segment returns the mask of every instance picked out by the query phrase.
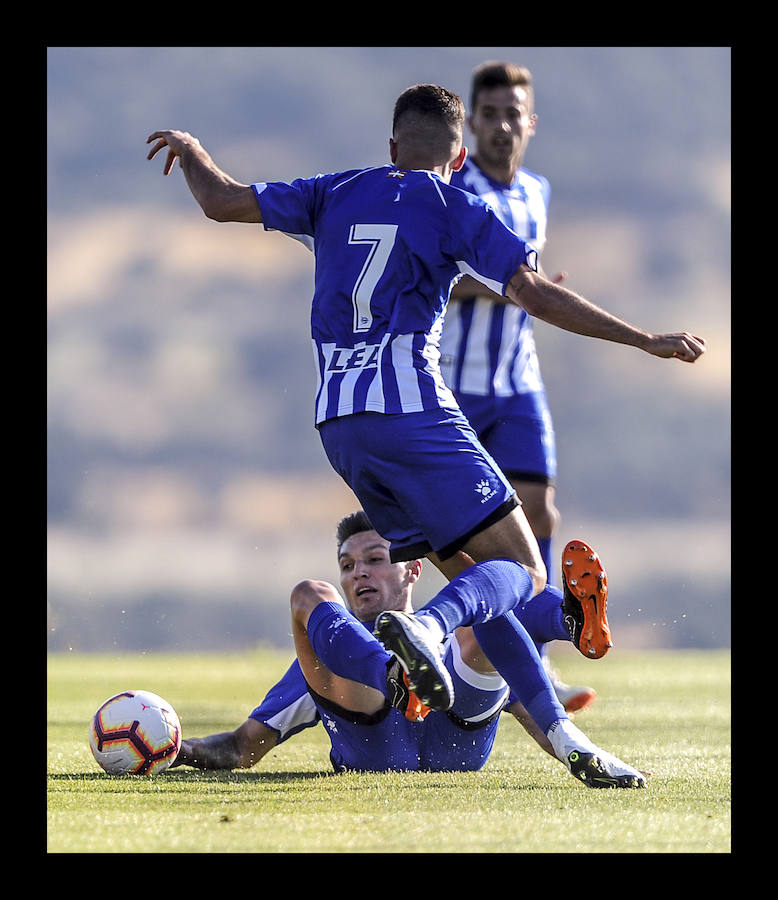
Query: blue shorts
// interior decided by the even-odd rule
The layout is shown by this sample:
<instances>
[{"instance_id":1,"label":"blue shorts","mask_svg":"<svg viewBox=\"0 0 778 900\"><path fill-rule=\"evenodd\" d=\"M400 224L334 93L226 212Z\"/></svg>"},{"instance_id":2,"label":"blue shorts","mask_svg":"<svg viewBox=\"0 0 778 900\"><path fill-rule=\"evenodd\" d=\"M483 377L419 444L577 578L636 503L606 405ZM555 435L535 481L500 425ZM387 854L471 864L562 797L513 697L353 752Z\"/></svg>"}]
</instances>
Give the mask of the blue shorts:
<instances>
[{"instance_id":1,"label":"blue shorts","mask_svg":"<svg viewBox=\"0 0 778 900\"><path fill-rule=\"evenodd\" d=\"M372 716L350 712L311 692L332 746L330 757L335 772L356 771L475 771L481 769L488 759L495 740L500 713L508 701L509 688L499 675L483 675L472 670L461 659L455 638L450 642L445 659L454 683L455 703L449 712L432 712L421 722L411 722L398 710L386 704L382 710Z\"/></svg>"},{"instance_id":2,"label":"blue shorts","mask_svg":"<svg viewBox=\"0 0 778 900\"><path fill-rule=\"evenodd\" d=\"M406 414L386 414L369 412L327 420L318 427L321 441L331 464L353 491L374 527L390 544L391 559L395 562L419 558L433 549L442 560L453 556L472 536L505 516L519 503L514 490L494 460L479 441L473 429L461 413L442 409Z\"/></svg>"},{"instance_id":3,"label":"blue shorts","mask_svg":"<svg viewBox=\"0 0 778 900\"><path fill-rule=\"evenodd\" d=\"M457 394L457 400L481 442L507 476L513 479L550 484L556 478L557 465L554 428L544 392L532 392L504 397L491 397L468 394Z\"/></svg>"}]
</instances>

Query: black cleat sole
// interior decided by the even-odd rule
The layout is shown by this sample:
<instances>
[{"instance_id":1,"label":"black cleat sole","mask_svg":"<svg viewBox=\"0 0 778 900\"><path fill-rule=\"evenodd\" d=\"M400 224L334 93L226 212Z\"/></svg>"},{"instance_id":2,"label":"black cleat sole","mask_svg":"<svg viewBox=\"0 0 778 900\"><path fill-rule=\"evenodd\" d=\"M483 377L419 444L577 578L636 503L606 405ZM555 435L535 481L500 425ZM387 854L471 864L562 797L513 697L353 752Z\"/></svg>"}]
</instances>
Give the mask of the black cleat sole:
<instances>
[{"instance_id":1,"label":"black cleat sole","mask_svg":"<svg viewBox=\"0 0 778 900\"><path fill-rule=\"evenodd\" d=\"M645 786L645 782L636 776L627 774L621 775L612 775L606 772L599 757L595 753L580 751L573 751L568 756L571 773L588 787L593 788L640 788Z\"/></svg>"},{"instance_id":2,"label":"black cleat sole","mask_svg":"<svg viewBox=\"0 0 778 900\"><path fill-rule=\"evenodd\" d=\"M386 649L395 654L408 676L409 687L425 705L436 711L445 711L452 706L454 698L453 683L441 657L431 645L415 637L413 626L399 615L383 613L376 620L374 632Z\"/></svg>"}]
</instances>

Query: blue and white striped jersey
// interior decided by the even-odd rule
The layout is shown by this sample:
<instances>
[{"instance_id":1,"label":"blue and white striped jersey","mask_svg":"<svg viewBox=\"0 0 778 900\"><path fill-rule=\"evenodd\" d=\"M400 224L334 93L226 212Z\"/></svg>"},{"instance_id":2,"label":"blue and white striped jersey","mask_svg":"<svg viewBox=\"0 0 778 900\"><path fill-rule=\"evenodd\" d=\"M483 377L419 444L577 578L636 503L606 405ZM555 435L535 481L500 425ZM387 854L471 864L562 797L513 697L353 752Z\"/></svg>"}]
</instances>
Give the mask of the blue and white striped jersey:
<instances>
[{"instance_id":1,"label":"blue and white striped jersey","mask_svg":"<svg viewBox=\"0 0 778 900\"><path fill-rule=\"evenodd\" d=\"M514 305L495 302L484 297L450 301L440 344L443 379L456 395L460 393L484 396L506 396L543 390L531 322L525 311ZM520 168L511 187L492 180L469 158L461 170L452 176L452 184L479 196L489 204L504 223L540 253L545 243L550 186L546 178Z\"/></svg>"},{"instance_id":2,"label":"blue and white striped jersey","mask_svg":"<svg viewBox=\"0 0 778 900\"><path fill-rule=\"evenodd\" d=\"M298 661L294 661L282 679L270 689L261 704L251 712L249 717L276 730L279 744L305 729L322 721L331 745L330 758L335 770L386 771L419 770L447 771L478 770L488 761L497 727L497 718L507 703L510 690L501 676L477 673L463 661L457 640L450 636L444 647L444 658L455 685L455 702L450 712L431 712L422 724L409 722L400 711L387 705L372 716L351 713L322 697L315 699L309 691ZM369 632L373 623L363 623Z\"/></svg>"},{"instance_id":3,"label":"blue and white striped jersey","mask_svg":"<svg viewBox=\"0 0 778 900\"><path fill-rule=\"evenodd\" d=\"M281 680L270 689L261 704L253 710L249 717L274 729L279 735L278 744L306 728L315 726L320 720L320 716L309 691L298 660L296 658Z\"/></svg>"},{"instance_id":4,"label":"blue and white striped jersey","mask_svg":"<svg viewBox=\"0 0 778 900\"><path fill-rule=\"evenodd\" d=\"M464 273L472 274L499 294L523 262L536 268L536 251L502 223L488 204L475 195L451 186L433 172L383 166L294 180L291 184L276 182L254 184L265 228L283 232L301 241L316 254L315 283L311 315L311 330L317 377L315 424L331 418L363 412L406 413L439 408L458 409L455 399L440 374L439 340L451 287Z\"/></svg>"}]
</instances>

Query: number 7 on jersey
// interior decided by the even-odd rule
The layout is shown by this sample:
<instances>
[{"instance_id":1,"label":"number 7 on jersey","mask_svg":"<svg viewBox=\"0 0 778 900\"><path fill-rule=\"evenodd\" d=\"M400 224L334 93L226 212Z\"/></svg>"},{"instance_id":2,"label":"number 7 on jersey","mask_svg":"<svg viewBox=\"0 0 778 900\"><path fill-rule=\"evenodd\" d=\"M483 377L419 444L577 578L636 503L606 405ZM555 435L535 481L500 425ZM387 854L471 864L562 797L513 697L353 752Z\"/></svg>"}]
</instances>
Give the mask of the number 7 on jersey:
<instances>
[{"instance_id":1,"label":"number 7 on jersey","mask_svg":"<svg viewBox=\"0 0 778 900\"><path fill-rule=\"evenodd\" d=\"M372 324L372 314L370 308L370 302L377 284L386 267L392 249L396 239L397 225L383 224L353 224L350 229L348 244L355 245L367 244L370 248L367 258L357 279L352 292L352 301L354 309L354 333L368 332Z\"/></svg>"}]
</instances>

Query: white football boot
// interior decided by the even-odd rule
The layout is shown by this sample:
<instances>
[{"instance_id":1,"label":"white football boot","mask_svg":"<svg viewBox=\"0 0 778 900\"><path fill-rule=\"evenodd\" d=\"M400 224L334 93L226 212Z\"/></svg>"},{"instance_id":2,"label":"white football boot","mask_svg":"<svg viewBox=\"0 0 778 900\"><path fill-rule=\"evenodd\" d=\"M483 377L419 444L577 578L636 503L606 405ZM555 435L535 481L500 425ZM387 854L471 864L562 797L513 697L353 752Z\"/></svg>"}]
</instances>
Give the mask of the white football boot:
<instances>
[{"instance_id":1,"label":"white football boot","mask_svg":"<svg viewBox=\"0 0 778 900\"><path fill-rule=\"evenodd\" d=\"M547 734L556 755L565 765L574 777L590 788L638 788L645 787L646 779L644 775L633 767L623 762L613 755L597 747L575 726L568 720L559 720L552 725Z\"/></svg>"}]
</instances>

